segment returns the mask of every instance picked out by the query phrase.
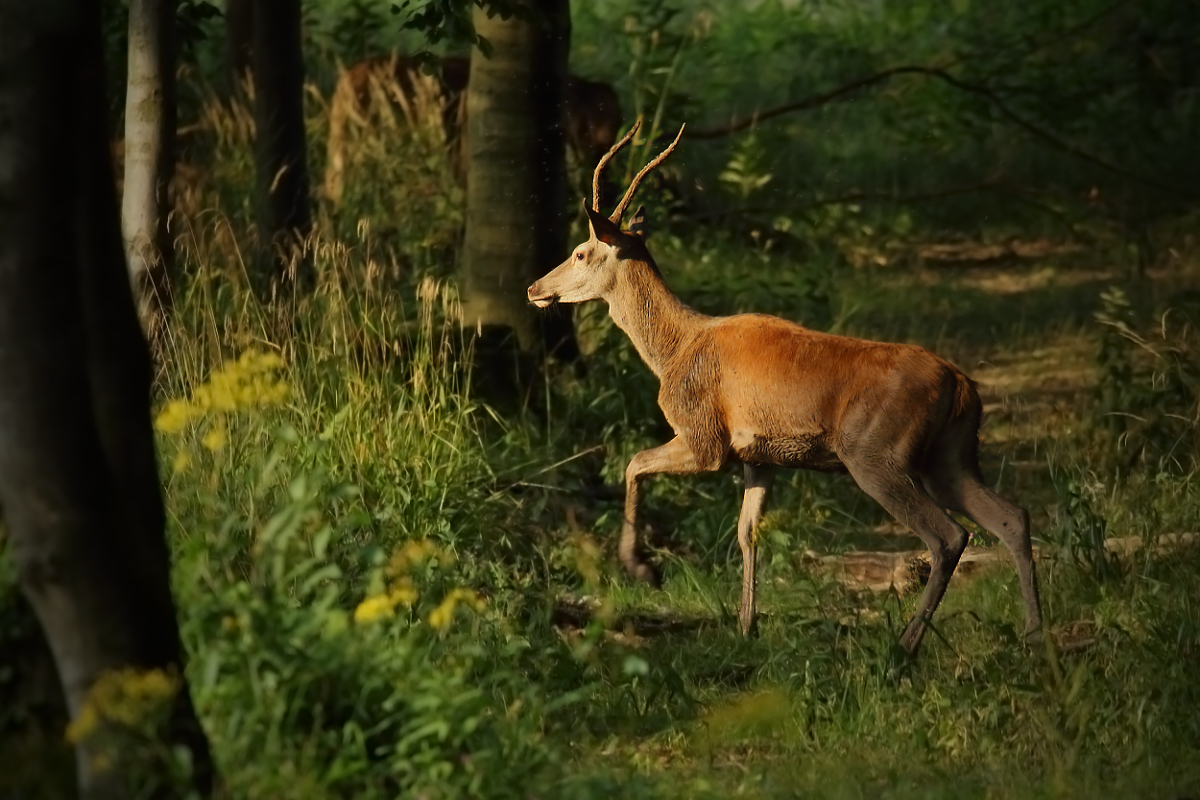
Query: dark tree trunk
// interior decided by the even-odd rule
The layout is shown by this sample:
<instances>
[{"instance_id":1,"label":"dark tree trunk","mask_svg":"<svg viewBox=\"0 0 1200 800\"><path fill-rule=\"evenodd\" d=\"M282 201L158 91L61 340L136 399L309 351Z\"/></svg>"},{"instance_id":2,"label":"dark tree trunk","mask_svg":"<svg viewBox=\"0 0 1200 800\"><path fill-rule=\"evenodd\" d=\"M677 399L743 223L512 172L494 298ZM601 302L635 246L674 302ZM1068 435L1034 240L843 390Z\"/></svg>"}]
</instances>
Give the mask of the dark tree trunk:
<instances>
[{"instance_id":1,"label":"dark tree trunk","mask_svg":"<svg viewBox=\"0 0 1200 800\"><path fill-rule=\"evenodd\" d=\"M256 171L259 237L270 253L264 265L269 271L268 279L273 291L279 291L283 279L293 279L305 286L310 280L308 261L297 257L297 245L306 238L311 228L309 186L306 162L306 140L303 105L304 64L302 55L301 8L299 0L254 0L252 69L255 103L256 142ZM287 274L294 267L298 274Z\"/></svg>"},{"instance_id":2,"label":"dark tree trunk","mask_svg":"<svg viewBox=\"0 0 1200 800\"><path fill-rule=\"evenodd\" d=\"M465 238L461 273L467 327L512 329L524 351L544 345L550 353L569 360L579 356L568 311L535 316L525 297L528 285L567 257L567 181L565 161L565 106L570 27L568 0L523 0L529 19L490 17L479 7L473 12L476 29L493 47L490 59L473 51L467 94L467 140L468 178Z\"/></svg>"},{"instance_id":3,"label":"dark tree trunk","mask_svg":"<svg viewBox=\"0 0 1200 800\"><path fill-rule=\"evenodd\" d=\"M239 97L252 66L254 5L254 0L226 0L225 8L226 58L227 79L229 83L228 97Z\"/></svg>"},{"instance_id":4,"label":"dark tree trunk","mask_svg":"<svg viewBox=\"0 0 1200 800\"><path fill-rule=\"evenodd\" d=\"M52 653L34 614L17 586L15 592L0 591L0 661L7 673L0 681L0 799L72 797L76 792L74 750L62 735L69 721ZM4 536L3 511L0 507L0 537Z\"/></svg>"},{"instance_id":5,"label":"dark tree trunk","mask_svg":"<svg viewBox=\"0 0 1200 800\"><path fill-rule=\"evenodd\" d=\"M0 201L0 498L21 586L50 644L69 713L77 717L98 677L115 669L163 670L184 677L184 660L169 583L169 562L150 416L150 358L129 287L105 123L99 6L77 0L50 6L34 6L20 0L0 0ZM188 748L194 765L193 785L203 796L211 793L214 767L185 682L173 701L166 744ZM128 775L120 762L105 770L94 769L91 740L85 738L76 749L80 794L86 798L124 797Z\"/></svg>"},{"instance_id":6,"label":"dark tree trunk","mask_svg":"<svg viewBox=\"0 0 1200 800\"><path fill-rule=\"evenodd\" d=\"M129 0L128 73L125 124L125 168L122 225L130 277L143 326L151 338L155 338L170 299L170 277L174 262L173 243L168 230L168 217L173 207L170 190L174 169L176 120L175 71L175 15L177 0Z\"/></svg>"}]
</instances>

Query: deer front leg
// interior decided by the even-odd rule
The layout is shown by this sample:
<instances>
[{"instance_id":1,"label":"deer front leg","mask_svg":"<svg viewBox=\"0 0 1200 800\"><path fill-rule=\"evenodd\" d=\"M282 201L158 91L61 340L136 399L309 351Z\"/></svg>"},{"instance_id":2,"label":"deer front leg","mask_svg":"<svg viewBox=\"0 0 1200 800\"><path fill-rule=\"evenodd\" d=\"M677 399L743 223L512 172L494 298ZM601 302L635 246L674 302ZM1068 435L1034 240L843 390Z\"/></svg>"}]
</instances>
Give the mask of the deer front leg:
<instances>
[{"instance_id":1,"label":"deer front leg","mask_svg":"<svg viewBox=\"0 0 1200 800\"><path fill-rule=\"evenodd\" d=\"M699 459L685 440L677 436L665 445L640 452L631 459L626 472L626 499L624 520L619 548L619 556L624 567L638 579L657 587L661 584L661 578L656 569L644 559L640 546L637 527L641 482L644 477L651 474L667 473L679 475L694 474L719 468L721 463L707 463Z\"/></svg>"},{"instance_id":2,"label":"deer front leg","mask_svg":"<svg viewBox=\"0 0 1200 800\"><path fill-rule=\"evenodd\" d=\"M775 469L771 466L745 463L744 468L745 484L742 508L738 526L738 537L743 559L743 571L742 594L739 616L742 635L747 636L751 633L755 616L757 530L775 474Z\"/></svg>"}]
</instances>

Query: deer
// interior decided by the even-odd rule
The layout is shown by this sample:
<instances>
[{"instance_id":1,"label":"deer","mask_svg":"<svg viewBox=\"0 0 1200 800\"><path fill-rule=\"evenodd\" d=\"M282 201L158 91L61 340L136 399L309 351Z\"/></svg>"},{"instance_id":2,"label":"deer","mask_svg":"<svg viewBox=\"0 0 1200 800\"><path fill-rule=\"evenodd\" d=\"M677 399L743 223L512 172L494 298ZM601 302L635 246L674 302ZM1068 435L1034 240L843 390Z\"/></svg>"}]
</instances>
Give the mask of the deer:
<instances>
[{"instance_id":1,"label":"deer","mask_svg":"<svg viewBox=\"0 0 1200 800\"><path fill-rule=\"evenodd\" d=\"M410 104L420 95L433 95L439 103L442 127L456 180L465 182L462 134L466 129L464 96L469 82L470 62L467 58L445 57L438 59L438 69L434 75L423 75L421 64L416 58L393 54L364 59L341 72L330 102L326 170L323 182L323 195L336 207L342 199L349 127L353 123L362 125L371 103L371 82L376 79L393 88ZM566 87L566 139L569 149L579 164L591 167L612 147L622 124L622 112L618 96L610 84L583 79L573 74L568 76Z\"/></svg>"},{"instance_id":2,"label":"deer","mask_svg":"<svg viewBox=\"0 0 1200 800\"><path fill-rule=\"evenodd\" d=\"M660 384L658 403L676 436L665 444L637 453L628 464L619 557L624 568L639 580L660 587L662 578L639 542L638 511L643 480L653 474L693 475L740 463L744 472L744 490L737 532L743 567L739 623L745 637L756 629L756 565L759 527L778 468L795 468L847 474L899 522L914 532L931 551L931 572L915 611L898 644L914 658L970 537L948 510L966 517L999 538L1012 553L1025 607L1025 641L1033 643L1041 637L1041 612L1027 511L984 485L978 459L982 406L975 382L946 360L914 344L879 342L815 331L771 315L707 316L690 308L671 292L646 245L645 209L639 206L623 231L621 221L641 181L674 151L685 129L635 176L611 216L600 213L600 175L609 162L640 130L640 118L595 166L591 207L584 202L590 236L564 262L528 287L527 298L537 308L604 300L614 324L625 333Z\"/></svg>"}]
</instances>

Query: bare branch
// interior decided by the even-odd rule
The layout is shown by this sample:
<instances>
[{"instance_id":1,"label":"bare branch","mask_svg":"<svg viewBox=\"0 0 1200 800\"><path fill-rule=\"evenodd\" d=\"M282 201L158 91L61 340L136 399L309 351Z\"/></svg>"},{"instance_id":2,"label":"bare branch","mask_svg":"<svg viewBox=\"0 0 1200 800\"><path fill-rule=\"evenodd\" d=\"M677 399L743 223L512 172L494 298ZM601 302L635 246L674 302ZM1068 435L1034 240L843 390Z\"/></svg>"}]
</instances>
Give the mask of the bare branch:
<instances>
[{"instance_id":1,"label":"bare branch","mask_svg":"<svg viewBox=\"0 0 1200 800\"><path fill-rule=\"evenodd\" d=\"M752 127L763 121L792 112L812 109L838 100L859 90L884 81L901 74L924 74L931 68L918 66L903 66L888 69L881 72L852 81L827 92L820 93L761 112L757 112L742 120L736 120L728 125L700 130L690 135L692 139L709 139L720 138Z\"/></svg>"},{"instance_id":2,"label":"bare branch","mask_svg":"<svg viewBox=\"0 0 1200 800\"><path fill-rule=\"evenodd\" d=\"M752 206L722 210L696 215L693 219L697 221L710 220L752 214L773 214L794 213L824 206L850 203L880 201L901 204L934 200L957 195L1005 189L998 181L986 180L983 182L954 186L908 195L901 195L889 192L858 191L819 199L797 205L781 206Z\"/></svg>"},{"instance_id":3,"label":"bare branch","mask_svg":"<svg viewBox=\"0 0 1200 800\"><path fill-rule=\"evenodd\" d=\"M1175 197L1190 200L1197 196L1194 192L1165 184L1153 178L1139 174L1104 160L1063 140L1013 111L991 88L961 80L939 68L916 66L903 66L890 69L853 81L835 89L771 109L719 128L712 128L693 133L692 138L716 138L740 131L772 118L795 111L811 109L835 101L866 87L888 80L897 75L912 74L935 78L959 90L979 96L988 101L1002 118L1053 148L1108 172L1131 180Z\"/></svg>"}]
</instances>

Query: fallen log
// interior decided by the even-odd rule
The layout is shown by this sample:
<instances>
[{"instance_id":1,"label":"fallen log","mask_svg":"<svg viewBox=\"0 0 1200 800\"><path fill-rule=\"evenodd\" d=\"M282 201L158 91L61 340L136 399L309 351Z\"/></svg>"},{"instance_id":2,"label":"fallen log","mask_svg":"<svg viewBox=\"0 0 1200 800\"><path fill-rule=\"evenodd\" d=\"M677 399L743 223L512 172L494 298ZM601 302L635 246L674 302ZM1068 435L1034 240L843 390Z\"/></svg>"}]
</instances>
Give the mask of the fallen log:
<instances>
[{"instance_id":1,"label":"fallen log","mask_svg":"<svg viewBox=\"0 0 1200 800\"><path fill-rule=\"evenodd\" d=\"M929 570L929 554L927 550L909 550L892 552L850 551L840 554L822 555L808 549L803 556L804 560L850 589L877 592L896 591L901 597L923 586ZM995 547L967 547L952 578L952 583L972 580L983 574L995 563L1011 564L1011 558L1006 549ZM1160 535L1153 540L1152 555L1156 557L1171 555L1200 543L1200 533L1170 533ZM1104 544L1105 550L1115 558L1126 563L1148 543L1143 537L1109 537ZM1037 560L1054 558L1053 548L1035 545L1034 554Z\"/></svg>"}]
</instances>

